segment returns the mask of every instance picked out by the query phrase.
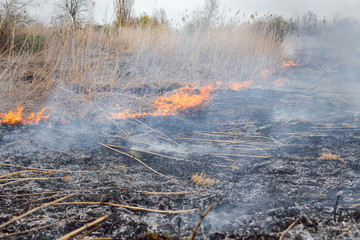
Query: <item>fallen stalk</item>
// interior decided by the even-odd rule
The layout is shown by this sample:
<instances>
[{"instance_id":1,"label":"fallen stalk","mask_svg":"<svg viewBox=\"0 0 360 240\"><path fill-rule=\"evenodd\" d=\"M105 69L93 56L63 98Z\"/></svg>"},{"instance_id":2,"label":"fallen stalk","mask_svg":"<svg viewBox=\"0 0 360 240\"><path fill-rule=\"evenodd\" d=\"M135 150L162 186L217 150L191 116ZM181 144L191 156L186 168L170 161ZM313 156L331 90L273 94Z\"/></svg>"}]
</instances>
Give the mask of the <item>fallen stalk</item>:
<instances>
[{"instance_id":1,"label":"fallen stalk","mask_svg":"<svg viewBox=\"0 0 360 240\"><path fill-rule=\"evenodd\" d=\"M83 239L88 236L93 232L97 230L100 226L98 225L94 227L84 234L75 240L79 240Z\"/></svg>"},{"instance_id":2,"label":"fallen stalk","mask_svg":"<svg viewBox=\"0 0 360 240\"><path fill-rule=\"evenodd\" d=\"M70 173L81 173L94 172L92 171L77 171L61 170L45 169L37 168L27 167L19 165L10 164L0 163L0 165L7 166L22 168L27 169L43 171L57 172Z\"/></svg>"},{"instance_id":3,"label":"fallen stalk","mask_svg":"<svg viewBox=\"0 0 360 240\"><path fill-rule=\"evenodd\" d=\"M50 205L105 205L109 206L118 207L135 210L147 211L149 212L164 213L175 214L191 212L199 210L197 209L199 208L194 209L184 210L178 210L174 211L166 210L161 210L151 209L139 207L130 206L126 205L117 204L105 202L66 202L64 203L53 203Z\"/></svg>"},{"instance_id":4,"label":"fallen stalk","mask_svg":"<svg viewBox=\"0 0 360 240\"><path fill-rule=\"evenodd\" d=\"M156 192L140 191L136 191L134 192L142 193L148 195L182 195L191 194L195 194L206 191L207 190L198 190L198 191L182 192Z\"/></svg>"},{"instance_id":5,"label":"fallen stalk","mask_svg":"<svg viewBox=\"0 0 360 240\"><path fill-rule=\"evenodd\" d=\"M61 240L67 240L75 236L89 228L100 223L106 219L109 216L105 215L88 224L73 231L58 239Z\"/></svg>"},{"instance_id":6,"label":"fallen stalk","mask_svg":"<svg viewBox=\"0 0 360 240\"><path fill-rule=\"evenodd\" d=\"M143 162L139 159L127 153L120 151L109 146L105 144L99 142L99 144L107 148L122 154L136 160L137 161L146 167L150 170L159 175L166 178L174 180L176 180L163 174L155 170Z\"/></svg>"},{"instance_id":7,"label":"fallen stalk","mask_svg":"<svg viewBox=\"0 0 360 240\"><path fill-rule=\"evenodd\" d=\"M4 179L0 179L0 182L7 181L20 181L37 180L48 180L59 179L63 179L67 181L71 179L71 177L70 176L66 176L64 177L50 177L34 178L16 178Z\"/></svg>"},{"instance_id":8,"label":"fallen stalk","mask_svg":"<svg viewBox=\"0 0 360 240\"><path fill-rule=\"evenodd\" d=\"M285 234L297 223L302 216L302 214L301 212L299 216L283 233L282 233L279 239L280 240L282 240Z\"/></svg>"},{"instance_id":9,"label":"fallen stalk","mask_svg":"<svg viewBox=\"0 0 360 240\"><path fill-rule=\"evenodd\" d=\"M11 184L19 182L34 180L46 180L63 179L64 181L68 181L71 180L71 177L67 176L65 177L57 177L41 178L25 178L9 179L0 179L0 183L2 181L11 181L6 183L0 184L0 188L1 187Z\"/></svg>"},{"instance_id":10,"label":"fallen stalk","mask_svg":"<svg viewBox=\"0 0 360 240\"><path fill-rule=\"evenodd\" d=\"M188 239L193 240L195 238L196 232L199 227L201 224L203 220L206 216L211 210L214 206L216 202L213 202L206 211L201 217L197 224L196 225L194 229L190 238Z\"/></svg>"},{"instance_id":11,"label":"fallen stalk","mask_svg":"<svg viewBox=\"0 0 360 240\"><path fill-rule=\"evenodd\" d=\"M106 144L107 146L117 148L127 149L139 152L141 152L154 155L167 158L177 160L182 160L182 161L185 159L173 157L169 156L156 153L148 151L140 150L132 148L131 148L120 146L108 144Z\"/></svg>"},{"instance_id":12,"label":"fallen stalk","mask_svg":"<svg viewBox=\"0 0 360 240\"><path fill-rule=\"evenodd\" d=\"M17 217L14 217L10 220L0 225L0 229L1 229L12 223L16 222L16 221L21 219L41 209L52 205L65 200L75 195L76 194L73 194L66 196L48 203L46 203L27 212Z\"/></svg>"},{"instance_id":13,"label":"fallen stalk","mask_svg":"<svg viewBox=\"0 0 360 240\"><path fill-rule=\"evenodd\" d=\"M29 170L25 171L21 171L7 174L0 176L0 180L2 178L9 177L21 174L22 173L30 173L34 172L41 173L53 174L53 172L48 172L37 170Z\"/></svg>"}]
</instances>

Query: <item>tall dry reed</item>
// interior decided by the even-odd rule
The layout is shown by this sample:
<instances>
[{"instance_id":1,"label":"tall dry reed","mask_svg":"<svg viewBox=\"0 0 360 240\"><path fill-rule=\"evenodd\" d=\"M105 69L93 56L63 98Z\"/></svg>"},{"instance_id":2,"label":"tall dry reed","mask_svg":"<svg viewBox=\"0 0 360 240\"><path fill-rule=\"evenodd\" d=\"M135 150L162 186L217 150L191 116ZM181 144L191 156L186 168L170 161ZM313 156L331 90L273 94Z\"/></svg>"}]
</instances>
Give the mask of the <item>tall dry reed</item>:
<instances>
[{"instance_id":1,"label":"tall dry reed","mask_svg":"<svg viewBox=\"0 0 360 240\"><path fill-rule=\"evenodd\" d=\"M11 53L0 55L1 66L0 75L0 101L1 111L14 108L14 104L26 105L32 108L43 105L62 107L62 112L75 117L81 115L91 114L114 107L119 106L137 111L150 108L153 100L164 92L186 85L195 85L199 86L220 81L225 82L240 82L249 80L260 81L259 76L264 69L273 69L280 68L285 53L284 46L278 41L273 33L244 24L236 27L226 27L195 31L189 32L185 30L173 30L162 28L124 28L114 31L107 29L97 29L90 27L75 30L67 28L44 28L36 27L25 29L25 36L41 36L45 39L42 48L38 51L24 51L15 49Z\"/></svg>"}]
</instances>

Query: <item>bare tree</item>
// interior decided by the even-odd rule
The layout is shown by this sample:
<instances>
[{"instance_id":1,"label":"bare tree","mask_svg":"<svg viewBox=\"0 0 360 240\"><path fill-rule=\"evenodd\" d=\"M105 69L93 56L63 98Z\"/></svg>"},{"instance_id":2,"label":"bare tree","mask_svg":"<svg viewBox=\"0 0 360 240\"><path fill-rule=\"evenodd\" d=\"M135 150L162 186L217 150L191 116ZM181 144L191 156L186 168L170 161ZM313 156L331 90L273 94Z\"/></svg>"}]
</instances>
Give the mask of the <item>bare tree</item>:
<instances>
[{"instance_id":1,"label":"bare tree","mask_svg":"<svg viewBox=\"0 0 360 240\"><path fill-rule=\"evenodd\" d=\"M154 11L153 18L157 19L157 20L160 25L168 25L169 23L166 12L165 10L161 8L162 9Z\"/></svg>"},{"instance_id":2,"label":"bare tree","mask_svg":"<svg viewBox=\"0 0 360 240\"><path fill-rule=\"evenodd\" d=\"M7 28L12 26L13 25L17 25L21 23L29 23L31 20L27 12L28 8L32 7L32 0L1 0L0 3L0 21L2 27Z\"/></svg>"},{"instance_id":3,"label":"bare tree","mask_svg":"<svg viewBox=\"0 0 360 240\"><path fill-rule=\"evenodd\" d=\"M198 28L204 30L205 30L213 26L216 26L220 24L223 17L221 12L220 11L220 0L205 0L204 2L204 6L200 9L194 12L194 14L191 21L187 24L187 27L191 30L197 29Z\"/></svg>"},{"instance_id":4,"label":"bare tree","mask_svg":"<svg viewBox=\"0 0 360 240\"><path fill-rule=\"evenodd\" d=\"M115 22L116 26L124 26L129 24L133 13L133 8L134 0L114 0L114 3L116 18Z\"/></svg>"},{"instance_id":5,"label":"bare tree","mask_svg":"<svg viewBox=\"0 0 360 240\"><path fill-rule=\"evenodd\" d=\"M1 47L0 51L4 51L10 47L13 43L15 36L15 30L21 25L27 24L33 22L28 13L29 8L33 7L33 0L0 0L0 43Z\"/></svg>"},{"instance_id":6,"label":"bare tree","mask_svg":"<svg viewBox=\"0 0 360 240\"><path fill-rule=\"evenodd\" d=\"M205 3L203 10L203 20L204 22L207 26L216 25L220 18L220 9L219 11L220 5L219 0L206 0Z\"/></svg>"},{"instance_id":7,"label":"bare tree","mask_svg":"<svg viewBox=\"0 0 360 240\"><path fill-rule=\"evenodd\" d=\"M57 13L57 18L60 18L62 21L69 22L74 26L77 27L81 25L85 20L89 11L90 4L90 0L61 0L57 5L58 15Z\"/></svg>"}]
</instances>

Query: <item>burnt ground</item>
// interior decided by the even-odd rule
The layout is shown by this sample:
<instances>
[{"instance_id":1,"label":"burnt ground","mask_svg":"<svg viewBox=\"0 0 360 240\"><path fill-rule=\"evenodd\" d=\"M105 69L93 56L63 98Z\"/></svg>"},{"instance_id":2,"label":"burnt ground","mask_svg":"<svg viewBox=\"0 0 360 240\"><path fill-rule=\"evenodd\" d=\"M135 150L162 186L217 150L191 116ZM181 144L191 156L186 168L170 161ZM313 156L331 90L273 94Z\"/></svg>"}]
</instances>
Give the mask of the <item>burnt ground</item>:
<instances>
[{"instance_id":1,"label":"burnt ground","mask_svg":"<svg viewBox=\"0 0 360 240\"><path fill-rule=\"evenodd\" d=\"M303 213L298 222L284 236L293 239L360 239L360 210L355 205L360 203L360 167L358 159L360 155L360 124L358 116L358 105L351 92L332 91L331 83L340 72L332 73L331 77L323 78L321 74L313 74L306 79L300 76L311 69L295 69L285 77L291 80L286 86L272 89L249 89L241 91L221 90L215 92L209 105L201 111L165 118L152 117L144 119L121 120L107 123L79 120L68 124L53 122L49 129L48 122L33 126L0 126L0 224L35 208L65 196L74 195L63 201L70 204L47 206L1 228L1 237L5 239L56 239L103 216L108 216L97 228L90 227L79 234L78 238L88 232L89 238L134 239L188 238L201 216L212 203L216 202L215 206L205 218L197 232L197 239L276 239ZM195 185L191 176L202 173L217 182L209 185ZM344 160L318 160L323 153L335 154ZM157 211L178 211L198 209L184 213L161 213ZM143 162L163 175L156 174L137 160ZM104 143L123 147L105 148ZM137 207L146 209L132 209L128 207Z\"/></svg>"}]
</instances>

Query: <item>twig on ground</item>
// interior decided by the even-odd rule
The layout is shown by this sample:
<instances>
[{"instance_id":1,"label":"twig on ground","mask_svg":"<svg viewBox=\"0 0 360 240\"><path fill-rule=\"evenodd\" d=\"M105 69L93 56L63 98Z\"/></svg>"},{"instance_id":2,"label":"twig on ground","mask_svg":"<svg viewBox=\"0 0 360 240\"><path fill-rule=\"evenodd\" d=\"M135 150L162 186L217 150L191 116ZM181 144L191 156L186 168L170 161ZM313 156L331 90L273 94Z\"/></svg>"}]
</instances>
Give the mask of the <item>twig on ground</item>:
<instances>
[{"instance_id":1,"label":"twig on ground","mask_svg":"<svg viewBox=\"0 0 360 240\"><path fill-rule=\"evenodd\" d=\"M0 146L0 148L5 148L16 144L21 143L27 140L22 140L24 141L19 141L10 143L5 145Z\"/></svg>"},{"instance_id":2,"label":"twig on ground","mask_svg":"<svg viewBox=\"0 0 360 240\"><path fill-rule=\"evenodd\" d=\"M53 226L60 223L67 221L68 222L72 219L81 215L85 213L83 212L81 212L77 214L67 218L63 219L60 220L54 223L46 224L48 225L39 226L26 230L22 231L18 231L14 233L9 233L1 235L0 233L0 237L7 237L17 235L19 235L31 232L36 231ZM90 212L104 207L102 206L91 210Z\"/></svg>"},{"instance_id":3,"label":"twig on ground","mask_svg":"<svg viewBox=\"0 0 360 240\"><path fill-rule=\"evenodd\" d=\"M131 119L136 121L141 125L142 125L147 128L154 132L155 132L161 135L163 139L168 141L177 145L182 145L180 144L175 141L171 139L163 133L158 130L157 130L153 128L152 128L146 124L139 120L135 118L133 118Z\"/></svg>"},{"instance_id":4,"label":"twig on ground","mask_svg":"<svg viewBox=\"0 0 360 240\"><path fill-rule=\"evenodd\" d=\"M120 151L109 146L105 144L99 142L99 144L105 147L122 154L136 160L137 161L146 167L150 170L159 175L166 178L174 180L176 180L163 174L155 170L143 162L139 159L127 153Z\"/></svg>"},{"instance_id":5,"label":"twig on ground","mask_svg":"<svg viewBox=\"0 0 360 240\"><path fill-rule=\"evenodd\" d=\"M55 172L48 172L37 170L29 170L25 171L20 171L12 173L7 174L0 176L0 180L2 178L9 177L23 173L29 173L34 172L43 173L52 174Z\"/></svg>"},{"instance_id":6,"label":"twig on ground","mask_svg":"<svg viewBox=\"0 0 360 240\"><path fill-rule=\"evenodd\" d=\"M67 240L73 237L89 228L100 223L106 219L109 216L105 215L88 224L73 231L58 239L61 240Z\"/></svg>"},{"instance_id":7,"label":"twig on ground","mask_svg":"<svg viewBox=\"0 0 360 240\"><path fill-rule=\"evenodd\" d=\"M70 176L67 176L63 177L56 177L40 178L25 178L9 179L0 179L0 182L5 181L11 181L3 184L0 184L0 187L11 184L24 181L37 180L46 180L63 179L64 181L68 181L72 179L71 178Z\"/></svg>"},{"instance_id":8,"label":"twig on ground","mask_svg":"<svg viewBox=\"0 0 360 240\"><path fill-rule=\"evenodd\" d=\"M1 229L12 223L16 222L16 221L21 219L39 210L48 206L50 206L57 203L65 200L69 198L74 196L76 194L72 194L67 196L66 196L48 203L46 203L27 212L17 217L14 217L10 220L0 225L0 229Z\"/></svg>"},{"instance_id":9,"label":"twig on ground","mask_svg":"<svg viewBox=\"0 0 360 240\"><path fill-rule=\"evenodd\" d=\"M201 223L206 216L211 210L214 206L216 202L213 202L206 211L201 217L197 224L196 225L194 229L190 238L190 240L193 240L196 234L197 229L198 229L201 224Z\"/></svg>"},{"instance_id":10,"label":"twig on ground","mask_svg":"<svg viewBox=\"0 0 360 240\"><path fill-rule=\"evenodd\" d=\"M340 195L338 195L335 203L334 210L334 222L336 222L336 220L337 208L340 197Z\"/></svg>"},{"instance_id":11,"label":"twig on ground","mask_svg":"<svg viewBox=\"0 0 360 240\"><path fill-rule=\"evenodd\" d=\"M148 195L182 195L191 194L195 194L206 191L207 190L197 190L199 191L185 192L156 192L140 191L136 191L134 192L142 193Z\"/></svg>"},{"instance_id":12,"label":"twig on ground","mask_svg":"<svg viewBox=\"0 0 360 240\"><path fill-rule=\"evenodd\" d=\"M164 213L175 214L191 212L199 210L197 209L199 208L194 209L184 210L178 210L174 211L168 210L161 210L151 209L139 207L130 206L126 205L117 204L105 202L67 202L63 203L54 203L50 205L77 205L75 204L84 205L105 205L109 206L118 207L135 210L147 211L149 212Z\"/></svg>"},{"instance_id":13,"label":"twig on ground","mask_svg":"<svg viewBox=\"0 0 360 240\"><path fill-rule=\"evenodd\" d=\"M301 212L299 216L283 233L282 233L279 239L280 240L282 240L285 234L299 221L303 214Z\"/></svg>"},{"instance_id":14,"label":"twig on ground","mask_svg":"<svg viewBox=\"0 0 360 240\"><path fill-rule=\"evenodd\" d=\"M108 144L106 144L107 146L116 148L120 148L132 150L134 151L146 153L158 156L167 158L177 160L182 160L182 161L185 159L173 157L165 155L152 152L148 151L140 150L132 148L131 148L120 146Z\"/></svg>"},{"instance_id":15,"label":"twig on ground","mask_svg":"<svg viewBox=\"0 0 360 240\"><path fill-rule=\"evenodd\" d=\"M80 171L76 171L62 170L46 169L37 168L27 167L19 165L10 164L0 163L0 165L7 166L22 168L27 169L36 170L45 171L56 172L73 173L81 173L94 172L92 171L86 171L88 170Z\"/></svg>"},{"instance_id":16,"label":"twig on ground","mask_svg":"<svg viewBox=\"0 0 360 240\"><path fill-rule=\"evenodd\" d=\"M98 225L94 227L87 232L83 235L76 239L77 240L81 240L88 236L93 232L97 230L100 226Z\"/></svg>"}]
</instances>

